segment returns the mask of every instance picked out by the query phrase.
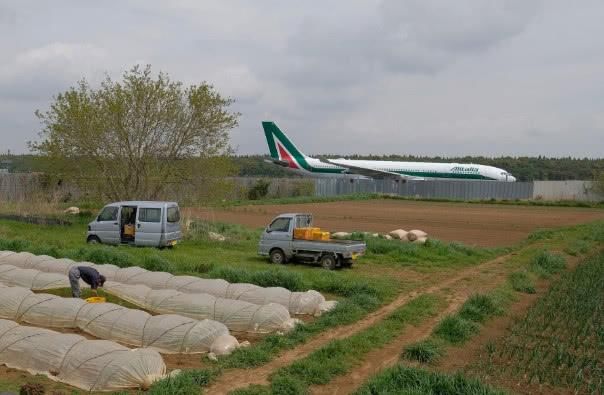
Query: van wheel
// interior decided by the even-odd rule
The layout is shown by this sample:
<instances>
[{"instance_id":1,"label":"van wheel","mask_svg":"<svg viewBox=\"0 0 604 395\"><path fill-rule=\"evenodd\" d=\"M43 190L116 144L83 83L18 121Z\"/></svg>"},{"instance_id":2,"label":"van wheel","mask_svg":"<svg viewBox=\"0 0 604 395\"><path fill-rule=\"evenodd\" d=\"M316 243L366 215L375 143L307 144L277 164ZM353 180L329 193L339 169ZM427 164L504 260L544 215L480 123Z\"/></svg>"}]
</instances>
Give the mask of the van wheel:
<instances>
[{"instance_id":1,"label":"van wheel","mask_svg":"<svg viewBox=\"0 0 604 395\"><path fill-rule=\"evenodd\" d=\"M99 244L101 243L99 238L96 236L89 236L87 239L87 243L90 244Z\"/></svg>"},{"instance_id":2,"label":"van wheel","mask_svg":"<svg viewBox=\"0 0 604 395\"><path fill-rule=\"evenodd\" d=\"M286 259L285 255L283 251L279 249L275 249L270 252L270 259L271 263L276 264L284 264L286 263Z\"/></svg>"},{"instance_id":3,"label":"van wheel","mask_svg":"<svg viewBox=\"0 0 604 395\"><path fill-rule=\"evenodd\" d=\"M334 256L330 255L325 255L321 258L320 262L321 266L326 269L331 270L335 269L336 267L336 260Z\"/></svg>"}]
</instances>

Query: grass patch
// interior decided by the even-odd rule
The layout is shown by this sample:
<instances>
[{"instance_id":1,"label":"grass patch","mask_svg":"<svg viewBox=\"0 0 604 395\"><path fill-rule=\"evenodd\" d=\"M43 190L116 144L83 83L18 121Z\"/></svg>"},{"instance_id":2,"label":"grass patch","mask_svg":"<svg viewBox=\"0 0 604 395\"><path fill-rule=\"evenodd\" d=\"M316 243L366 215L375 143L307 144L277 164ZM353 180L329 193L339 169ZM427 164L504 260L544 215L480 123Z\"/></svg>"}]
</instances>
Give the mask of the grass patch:
<instances>
[{"instance_id":1,"label":"grass patch","mask_svg":"<svg viewBox=\"0 0 604 395\"><path fill-rule=\"evenodd\" d=\"M526 272L522 271L518 271L510 274L509 277L509 281L512 287L516 291L530 294L534 294L536 291L534 282L532 278Z\"/></svg>"},{"instance_id":2,"label":"grass patch","mask_svg":"<svg viewBox=\"0 0 604 395\"><path fill-rule=\"evenodd\" d=\"M574 240L563 250L568 254L572 256L576 256L588 253L593 246L593 242L583 239Z\"/></svg>"},{"instance_id":3,"label":"grass patch","mask_svg":"<svg viewBox=\"0 0 604 395\"><path fill-rule=\"evenodd\" d=\"M380 305L380 300L367 294L358 294L339 302L335 309L323 315L311 323L297 326L293 331L283 336L274 334L265 336L262 340L250 347L238 349L230 355L216 362L216 366L222 368L249 368L261 365L271 360L280 350L292 348L304 342L309 338L331 327L349 324L355 322Z\"/></svg>"},{"instance_id":4,"label":"grass patch","mask_svg":"<svg viewBox=\"0 0 604 395\"><path fill-rule=\"evenodd\" d=\"M440 373L431 372L423 369L405 367L400 364L394 367L385 369L372 378L355 393L355 395L398 394L420 395L420 394L449 395L465 395L469 394L478 395L503 395L504 392L494 389L474 379L468 378L460 374L451 375Z\"/></svg>"},{"instance_id":5,"label":"grass patch","mask_svg":"<svg viewBox=\"0 0 604 395\"><path fill-rule=\"evenodd\" d=\"M473 335L478 332L479 327L476 323L462 318L457 315L449 315L440 322L435 329L434 334L438 337L450 343L457 344L465 342Z\"/></svg>"},{"instance_id":6,"label":"grass patch","mask_svg":"<svg viewBox=\"0 0 604 395\"><path fill-rule=\"evenodd\" d=\"M406 346L403 352L403 357L408 360L412 361L416 361L422 363L428 363L432 362L436 360L442 356L444 352L442 345L438 342L432 339L427 339L422 341L415 343Z\"/></svg>"},{"instance_id":7,"label":"grass patch","mask_svg":"<svg viewBox=\"0 0 604 395\"><path fill-rule=\"evenodd\" d=\"M434 330L433 335L452 344L462 344L468 340L479 331L480 327L478 324L483 322L489 317L503 313L504 307L512 300L513 296L509 290L505 286L496 289L488 294L476 294L471 296L461 307L457 313L443 318Z\"/></svg>"},{"instance_id":8,"label":"grass patch","mask_svg":"<svg viewBox=\"0 0 604 395\"><path fill-rule=\"evenodd\" d=\"M304 393L310 385L327 383L337 376L347 372L371 350L382 347L393 340L406 325L417 324L426 318L435 314L442 302L441 300L432 295L422 295L408 304L398 309L385 319L375 325L347 338L335 340L315 351L306 357L278 370L271 378L271 385L274 392L278 383L281 391L276 393Z\"/></svg>"},{"instance_id":9,"label":"grass patch","mask_svg":"<svg viewBox=\"0 0 604 395\"><path fill-rule=\"evenodd\" d=\"M363 233L358 233L359 237L356 237L365 241L367 245L367 258L385 263L389 263L401 266L411 266L421 262L423 270L446 267L457 267L476 263L496 256L507 251L506 249L498 248L484 248L467 246L463 244L454 242L448 243L433 239L428 239L425 244L418 244L401 242L398 240L390 240L368 236Z\"/></svg>"},{"instance_id":10,"label":"grass patch","mask_svg":"<svg viewBox=\"0 0 604 395\"><path fill-rule=\"evenodd\" d=\"M484 294L475 294L470 297L462 306L458 314L463 319L475 322L483 322L489 317L496 314L500 314L502 310L497 304L492 296Z\"/></svg>"},{"instance_id":11,"label":"grass patch","mask_svg":"<svg viewBox=\"0 0 604 395\"><path fill-rule=\"evenodd\" d=\"M549 277L554 274L558 273L566 268L566 262L563 256L557 254L553 254L546 250L542 250L535 256L530 266L532 271L543 277Z\"/></svg>"},{"instance_id":12,"label":"grass patch","mask_svg":"<svg viewBox=\"0 0 604 395\"><path fill-rule=\"evenodd\" d=\"M200 370L194 370L184 371L181 373L172 377L168 377L153 384L146 394L153 395L163 395L170 394L181 395L200 394L200 387L207 386L216 376L216 372L208 369L202 369Z\"/></svg>"}]
</instances>

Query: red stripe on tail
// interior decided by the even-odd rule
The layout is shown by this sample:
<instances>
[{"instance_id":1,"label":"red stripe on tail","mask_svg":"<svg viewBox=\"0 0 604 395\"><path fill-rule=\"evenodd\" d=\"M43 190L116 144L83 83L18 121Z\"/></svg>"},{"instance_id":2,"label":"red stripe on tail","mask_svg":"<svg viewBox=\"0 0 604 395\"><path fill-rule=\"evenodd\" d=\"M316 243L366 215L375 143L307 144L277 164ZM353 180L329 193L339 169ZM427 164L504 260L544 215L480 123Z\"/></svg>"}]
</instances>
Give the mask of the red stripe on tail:
<instances>
[{"instance_id":1,"label":"red stripe on tail","mask_svg":"<svg viewBox=\"0 0 604 395\"><path fill-rule=\"evenodd\" d=\"M279 142L277 145L281 159L287 161L289 165L288 167L295 169L299 169L299 167L295 161L294 160L282 146Z\"/></svg>"}]
</instances>

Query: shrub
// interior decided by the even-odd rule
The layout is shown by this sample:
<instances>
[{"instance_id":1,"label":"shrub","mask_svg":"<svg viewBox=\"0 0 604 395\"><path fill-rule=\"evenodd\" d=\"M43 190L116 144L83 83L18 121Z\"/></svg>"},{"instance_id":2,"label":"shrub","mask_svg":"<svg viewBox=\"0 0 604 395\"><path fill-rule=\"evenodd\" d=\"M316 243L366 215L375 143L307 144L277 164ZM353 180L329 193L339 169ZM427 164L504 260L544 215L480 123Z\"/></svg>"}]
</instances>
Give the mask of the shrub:
<instances>
[{"instance_id":1,"label":"shrub","mask_svg":"<svg viewBox=\"0 0 604 395\"><path fill-rule=\"evenodd\" d=\"M514 290L530 294L534 294L536 292L533 280L530 278L526 272L512 272L509 277L510 282Z\"/></svg>"},{"instance_id":2,"label":"shrub","mask_svg":"<svg viewBox=\"0 0 604 395\"><path fill-rule=\"evenodd\" d=\"M428 339L423 341L411 344L405 347L403 355L406 359L423 363L428 363L434 361L443 355L443 351L441 345L432 340Z\"/></svg>"},{"instance_id":3,"label":"shrub","mask_svg":"<svg viewBox=\"0 0 604 395\"><path fill-rule=\"evenodd\" d=\"M456 315L449 315L442 320L435 329L434 334L451 343L458 344L467 341L474 333L478 331L478 326L474 322L466 320Z\"/></svg>"},{"instance_id":4,"label":"shrub","mask_svg":"<svg viewBox=\"0 0 604 395\"><path fill-rule=\"evenodd\" d=\"M270 186L270 181L260 179L256 181L256 182L249 190L246 197L250 200L258 200L264 198L268 195L268 191Z\"/></svg>"},{"instance_id":5,"label":"shrub","mask_svg":"<svg viewBox=\"0 0 604 395\"><path fill-rule=\"evenodd\" d=\"M23 385L20 388L19 394L22 395L44 395L45 393L45 388L41 384L35 383L27 383Z\"/></svg>"},{"instance_id":6,"label":"shrub","mask_svg":"<svg viewBox=\"0 0 604 395\"><path fill-rule=\"evenodd\" d=\"M488 317L499 313L501 310L496 304L493 298L488 295L476 294L478 295L472 295L463 305L459 312L460 317L466 320L477 322L482 322Z\"/></svg>"},{"instance_id":7,"label":"shrub","mask_svg":"<svg viewBox=\"0 0 604 395\"><path fill-rule=\"evenodd\" d=\"M531 265L532 270L544 277L548 277L553 274L557 273L566 268L565 258L560 255L553 254L548 251L543 250L535 256Z\"/></svg>"}]
</instances>

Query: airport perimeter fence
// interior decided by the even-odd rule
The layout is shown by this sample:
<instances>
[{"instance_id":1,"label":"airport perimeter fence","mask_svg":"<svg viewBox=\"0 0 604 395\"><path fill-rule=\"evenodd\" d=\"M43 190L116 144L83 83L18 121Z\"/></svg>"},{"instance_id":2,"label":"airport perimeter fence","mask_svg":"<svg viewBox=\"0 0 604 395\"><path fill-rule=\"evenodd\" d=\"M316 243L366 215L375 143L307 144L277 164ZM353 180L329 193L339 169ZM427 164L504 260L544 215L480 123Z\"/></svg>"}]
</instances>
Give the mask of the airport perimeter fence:
<instances>
[{"instance_id":1,"label":"airport perimeter fence","mask_svg":"<svg viewBox=\"0 0 604 395\"><path fill-rule=\"evenodd\" d=\"M444 180L408 181L332 178L280 178L235 177L225 180L233 187L227 196L234 200L245 200L250 198L250 191L263 188L266 192L257 198L277 198L297 196L306 196L329 197L354 194L384 194L422 199L479 200L538 200L553 201L566 200L600 202L604 200L604 196L594 193L591 181L549 181L515 182ZM52 195L64 202L66 196L76 201L80 194L77 188L65 185L49 187L43 185L43 179L39 174L0 173L0 202L21 202L34 200L41 196L48 197ZM191 204L197 194L187 184L180 187L173 185L164 199L180 201L182 205Z\"/></svg>"},{"instance_id":2,"label":"airport perimeter fence","mask_svg":"<svg viewBox=\"0 0 604 395\"><path fill-rule=\"evenodd\" d=\"M315 192L317 196L332 196L354 194L370 194L375 193L393 195L415 198L463 200L486 200L490 199L505 200L524 200L533 198L534 182L521 182L509 183L493 181L474 181L442 180L408 181L353 179L317 179Z\"/></svg>"}]
</instances>

